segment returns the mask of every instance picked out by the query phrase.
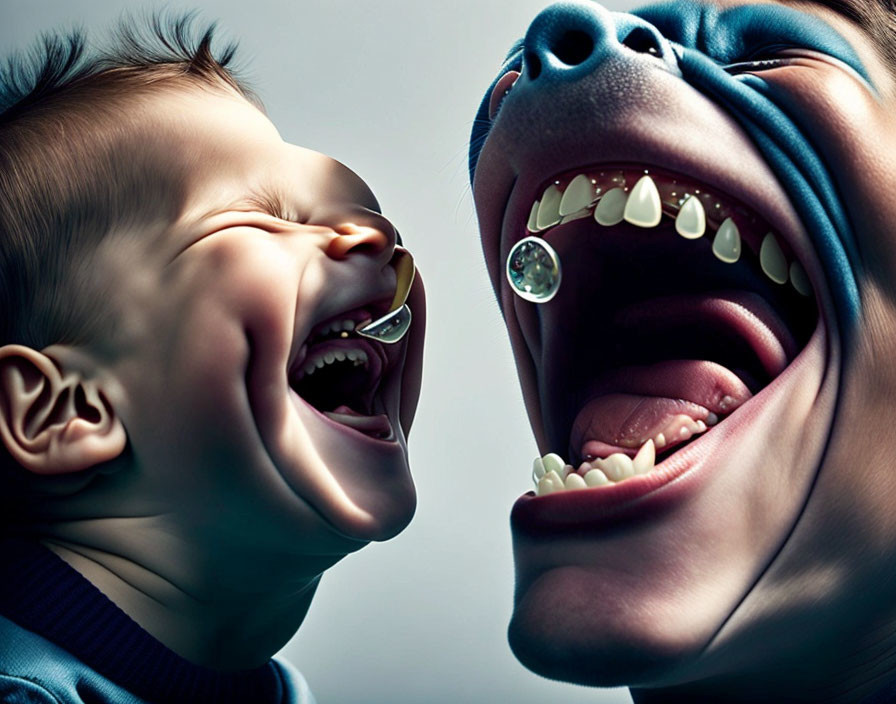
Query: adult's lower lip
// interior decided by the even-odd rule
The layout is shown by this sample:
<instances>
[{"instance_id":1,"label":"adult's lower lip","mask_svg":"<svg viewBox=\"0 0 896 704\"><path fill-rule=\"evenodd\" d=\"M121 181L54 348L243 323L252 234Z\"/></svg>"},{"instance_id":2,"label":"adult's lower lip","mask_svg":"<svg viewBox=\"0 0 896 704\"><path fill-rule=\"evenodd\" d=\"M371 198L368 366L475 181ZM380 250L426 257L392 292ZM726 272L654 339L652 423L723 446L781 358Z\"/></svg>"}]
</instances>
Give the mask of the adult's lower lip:
<instances>
[{"instance_id":1,"label":"adult's lower lip","mask_svg":"<svg viewBox=\"0 0 896 704\"><path fill-rule=\"evenodd\" d=\"M827 339L825 324L821 319L807 345L787 368L766 387L716 426L659 464L648 474L630 478L615 484L575 491L565 491L537 497L531 492L520 497L514 505L511 515L513 531L533 535L604 529L624 521L654 521L665 512L698 493L703 485L711 478L720 459L735 451L745 443L756 442L751 428L760 422L766 414L774 415L779 402L787 398L801 382L800 376L809 364L824 369Z\"/></svg>"}]
</instances>

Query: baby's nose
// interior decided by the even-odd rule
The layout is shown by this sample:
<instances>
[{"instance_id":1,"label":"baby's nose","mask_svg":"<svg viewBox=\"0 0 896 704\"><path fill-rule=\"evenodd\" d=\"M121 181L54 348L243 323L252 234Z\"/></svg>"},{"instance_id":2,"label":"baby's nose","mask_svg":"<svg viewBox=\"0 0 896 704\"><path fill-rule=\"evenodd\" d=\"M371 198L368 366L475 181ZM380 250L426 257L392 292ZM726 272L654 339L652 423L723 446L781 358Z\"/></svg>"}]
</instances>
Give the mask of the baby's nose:
<instances>
[{"instance_id":1,"label":"baby's nose","mask_svg":"<svg viewBox=\"0 0 896 704\"><path fill-rule=\"evenodd\" d=\"M336 235L327 246L326 254L334 259L344 259L351 254L363 254L382 260L383 266L390 261L396 243L397 233L391 223L384 217L376 213L369 212L359 216L348 218L343 222L332 226L332 230Z\"/></svg>"}]
</instances>

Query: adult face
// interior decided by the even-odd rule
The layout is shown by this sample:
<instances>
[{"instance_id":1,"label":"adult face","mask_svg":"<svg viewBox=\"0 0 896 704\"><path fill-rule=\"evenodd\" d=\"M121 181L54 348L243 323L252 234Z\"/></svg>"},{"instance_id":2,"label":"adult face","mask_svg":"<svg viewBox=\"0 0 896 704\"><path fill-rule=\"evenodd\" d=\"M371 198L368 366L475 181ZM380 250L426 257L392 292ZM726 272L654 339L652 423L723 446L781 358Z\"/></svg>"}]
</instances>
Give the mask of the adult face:
<instances>
[{"instance_id":1,"label":"adult face","mask_svg":"<svg viewBox=\"0 0 896 704\"><path fill-rule=\"evenodd\" d=\"M556 4L538 16L485 99L470 158L484 253L509 333L539 453L556 453L570 464L516 503L512 516L517 584L509 641L522 663L544 675L587 684L618 685L689 695L823 692L848 699L874 690L889 668L884 653L894 614L890 574L896 531L891 497L896 488L887 436L896 414L892 399L896 366L889 351L896 329L892 300L896 243L890 233L896 172L886 157L895 147L893 82L871 36L843 15L815 4L672 3L622 15L585 1ZM538 279L533 257L507 258L528 235L546 241L559 258L563 277L554 298L537 304L517 294Z\"/></svg>"}]
</instances>

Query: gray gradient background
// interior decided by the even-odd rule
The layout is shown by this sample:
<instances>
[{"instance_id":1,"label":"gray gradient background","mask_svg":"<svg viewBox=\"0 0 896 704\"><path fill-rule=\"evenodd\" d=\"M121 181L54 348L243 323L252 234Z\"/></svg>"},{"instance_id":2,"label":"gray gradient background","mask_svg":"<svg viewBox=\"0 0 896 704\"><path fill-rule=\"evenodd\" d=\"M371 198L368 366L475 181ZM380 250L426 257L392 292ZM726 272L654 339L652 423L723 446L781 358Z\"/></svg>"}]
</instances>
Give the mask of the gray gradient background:
<instances>
[{"instance_id":1,"label":"gray gradient background","mask_svg":"<svg viewBox=\"0 0 896 704\"><path fill-rule=\"evenodd\" d=\"M515 498L529 488L529 473L536 450L523 409L508 344L480 254L466 167L466 144L476 107L511 42L519 37L547 0L322 0L168 1L168 8L199 8L206 19L218 19L225 35L239 39L245 72L286 140L332 155L368 181L415 255L428 288L429 314L423 393L409 448L419 494L418 513L408 530L390 542L371 546L339 563L324 578L305 624L281 653L303 671L321 704L564 703L616 704L631 701L626 690L594 690L543 680L519 666L506 645L505 632L511 609L513 577L508 513ZM80 23L100 36L123 8L154 7L158 4L99 0L0 0L0 49L25 48L41 30ZM614 10L629 7L630 0L605 3Z\"/></svg>"}]
</instances>

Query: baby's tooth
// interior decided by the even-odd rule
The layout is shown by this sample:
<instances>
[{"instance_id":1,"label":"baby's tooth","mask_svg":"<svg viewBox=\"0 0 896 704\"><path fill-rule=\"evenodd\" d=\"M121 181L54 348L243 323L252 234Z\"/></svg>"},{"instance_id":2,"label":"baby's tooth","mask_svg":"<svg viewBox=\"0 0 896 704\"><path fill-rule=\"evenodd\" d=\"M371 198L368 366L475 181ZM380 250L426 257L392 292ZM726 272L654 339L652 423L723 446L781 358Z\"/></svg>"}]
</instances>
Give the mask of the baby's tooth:
<instances>
[{"instance_id":1,"label":"baby's tooth","mask_svg":"<svg viewBox=\"0 0 896 704\"><path fill-rule=\"evenodd\" d=\"M554 472L560 475L563 471L565 464L564 460L558 455L554 453L549 453L542 458L543 463L546 473Z\"/></svg>"},{"instance_id":2,"label":"baby's tooth","mask_svg":"<svg viewBox=\"0 0 896 704\"><path fill-rule=\"evenodd\" d=\"M625 221L640 227L647 228L655 227L660 222L662 213L660 195L652 178L648 175L643 175L632 189L625 206L623 216Z\"/></svg>"},{"instance_id":3,"label":"baby's tooth","mask_svg":"<svg viewBox=\"0 0 896 704\"><path fill-rule=\"evenodd\" d=\"M594 187L589 178L583 174L579 174L570 183L563 194L562 198L559 205L559 213L561 217L577 212L590 205L594 197L595 192Z\"/></svg>"},{"instance_id":4,"label":"baby's tooth","mask_svg":"<svg viewBox=\"0 0 896 704\"><path fill-rule=\"evenodd\" d=\"M315 364L316 368L322 368L324 367L326 363L324 359L320 357L315 360Z\"/></svg>"},{"instance_id":5,"label":"baby's tooth","mask_svg":"<svg viewBox=\"0 0 896 704\"><path fill-rule=\"evenodd\" d=\"M538 482L536 492L537 496L541 496L563 490L564 486L563 482L557 474L556 472L547 472Z\"/></svg>"},{"instance_id":6,"label":"baby's tooth","mask_svg":"<svg viewBox=\"0 0 896 704\"><path fill-rule=\"evenodd\" d=\"M581 463L578 471L583 476L593 469L592 464L587 461Z\"/></svg>"},{"instance_id":7,"label":"baby's tooth","mask_svg":"<svg viewBox=\"0 0 896 704\"><path fill-rule=\"evenodd\" d=\"M790 280L795 290L802 295L807 297L812 295L812 287L808 277L800 262L794 261L790 267Z\"/></svg>"},{"instance_id":8,"label":"baby's tooth","mask_svg":"<svg viewBox=\"0 0 896 704\"><path fill-rule=\"evenodd\" d=\"M334 362L335 358L335 353L331 352L327 352L324 356L324 361L325 359L326 364L330 364Z\"/></svg>"},{"instance_id":9,"label":"baby's tooth","mask_svg":"<svg viewBox=\"0 0 896 704\"><path fill-rule=\"evenodd\" d=\"M603 471L610 480L617 482L634 475L634 469L632 459L623 453L614 453L605 459L596 461L594 464Z\"/></svg>"},{"instance_id":10,"label":"baby's tooth","mask_svg":"<svg viewBox=\"0 0 896 704\"><path fill-rule=\"evenodd\" d=\"M713 242L712 250L716 257L722 261L728 263L734 263L738 261L741 251L741 240L739 231L736 225L731 218L727 218L720 226L717 232Z\"/></svg>"},{"instance_id":11,"label":"baby's tooth","mask_svg":"<svg viewBox=\"0 0 896 704\"><path fill-rule=\"evenodd\" d=\"M765 236L761 244L759 257L761 267L765 274L773 281L780 284L786 283L788 276L788 266L784 255L779 244L773 234L769 232Z\"/></svg>"},{"instance_id":12,"label":"baby's tooth","mask_svg":"<svg viewBox=\"0 0 896 704\"><path fill-rule=\"evenodd\" d=\"M664 433L659 433L655 439L655 446L659 449L664 447L667 443Z\"/></svg>"},{"instance_id":13,"label":"baby's tooth","mask_svg":"<svg viewBox=\"0 0 896 704\"><path fill-rule=\"evenodd\" d=\"M675 221L675 229L678 234L687 239L696 239L702 237L705 231L705 211L699 199L689 194L681 207Z\"/></svg>"},{"instance_id":14,"label":"baby's tooth","mask_svg":"<svg viewBox=\"0 0 896 704\"><path fill-rule=\"evenodd\" d=\"M571 473L566 477L565 484L565 490L574 490L587 488L587 485L583 477L575 473Z\"/></svg>"},{"instance_id":15,"label":"baby's tooth","mask_svg":"<svg viewBox=\"0 0 896 704\"><path fill-rule=\"evenodd\" d=\"M559 207L561 197L561 193L557 186L553 184L547 188L543 194L536 219L537 228L541 230L556 224L560 220Z\"/></svg>"},{"instance_id":16,"label":"baby's tooth","mask_svg":"<svg viewBox=\"0 0 896 704\"><path fill-rule=\"evenodd\" d=\"M655 464L655 446L652 439L648 439L640 449L633 460L633 468L635 474L645 474L651 470Z\"/></svg>"},{"instance_id":17,"label":"baby's tooth","mask_svg":"<svg viewBox=\"0 0 896 704\"><path fill-rule=\"evenodd\" d=\"M527 228L530 232L538 232L537 221L537 216L539 208L540 201L536 200L533 204L528 221Z\"/></svg>"},{"instance_id":18,"label":"baby's tooth","mask_svg":"<svg viewBox=\"0 0 896 704\"><path fill-rule=\"evenodd\" d=\"M610 226L615 225L623 221L626 204L628 196L622 188L613 188L605 193L595 209L594 214L594 218L597 223L606 226Z\"/></svg>"},{"instance_id":19,"label":"baby's tooth","mask_svg":"<svg viewBox=\"0 0 896 704\"><path fill-rule=\"evenodd\" d=\"M351 320L347 320L343 322L342 326L343 330L348 331L353 331L355 327L355 322Z\"/></svg>"},{"instance_id":20,"label":"baby's tooth","mask_svg":"<svg viewBox=\"0 0 896 704\"><path fill-rule=\"evenodd\" d=\"M610 483L610 481L601 469L593 469L585 474L584 479L587 486L590 487L602 486Z\"/></svg>"},{"instance_id":21,"label":"baby's tooth","mask_svg":"<svg viewBox=\"0 0 896 704\"><path fill-rule=\"evenodd\" d=\"M341 351L334 352L335 360L339 361L343 361L347 358L345 353Z\"/></svg>"}]
</instances>

